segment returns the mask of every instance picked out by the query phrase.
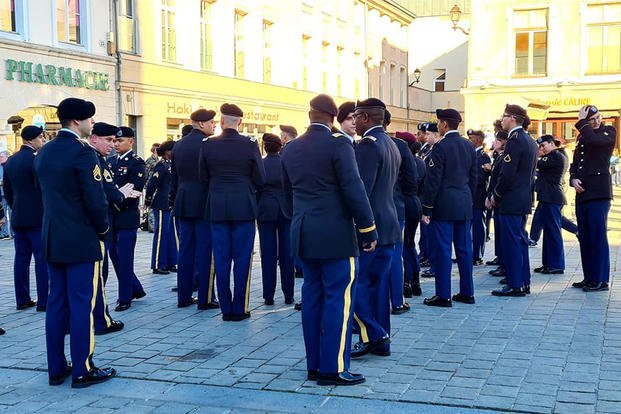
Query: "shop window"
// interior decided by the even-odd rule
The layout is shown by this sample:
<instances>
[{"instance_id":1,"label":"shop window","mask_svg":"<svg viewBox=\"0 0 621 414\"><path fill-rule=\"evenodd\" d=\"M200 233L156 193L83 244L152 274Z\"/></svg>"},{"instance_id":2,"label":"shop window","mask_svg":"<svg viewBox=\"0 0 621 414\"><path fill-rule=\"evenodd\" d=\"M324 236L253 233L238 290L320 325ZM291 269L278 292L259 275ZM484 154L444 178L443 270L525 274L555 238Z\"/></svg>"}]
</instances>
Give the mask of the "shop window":
<instances>
[{"instance_id":1,"label":"shop window","mask_svg":"<svg viewBox=\"0 0 621 414\"><path fill-rule=\"evenodd\" d=\"M547 9L538 9L534 10L523 10L515 11L513 18L515 49L515 58L514 73L521 76L546 75L547 71L547 51L548 47L547 42Z\"/></svg>"},{"instance_id":2,"label":"shop window","mask_svg":"<svg viewBox=\"0 0 621 414\"><path fill-rule=\"evenodd\" d=\"M136 53L137 49L136 29L137 25L134 6L134 0L123 0L119 2L119 18L118 22L119 38L119 50L132 53Z\"/></svg>"},{"instance_id":3,"label":"shop window","mask_svg":"<svg viewBox=\"0 0 621 414\"><path fill-rule=\"evenodd\" d=\"M16 32L17 30L16 20L15 5L15 0L0 0L0 30L8 32Z\"/></svg>"},{"instance_id":4,"label":"shop window","mask_svg":"<svg viewBox=\"0 0 621 414\"><path fill-rule=\"evenodd\" d=\"M213 64L212 19L212 5L215 0L201 0L200 5L200 44L201 48L200 53L200 60L201 68L207 70L213 70Z\"/></svg>"},{"instance_id":5,"label":"shop window","mask_svg":"<svg viewBox=\"0 0 621 414\"><path fill-rule=\"evenodd\" d=\"M56 17L57 35L58 41L67 43L82 44L82 32L83 28L81 10L81 0L56 0Z\"/></svg>"},{"instance_id":6,"label":"shop window","mask_svg":"<svg viewBox=\"0 0 621 414\"><path fill-rule=\"evenodd\" d=\"M587 64L587 72L591 74L617 73L621 72L621 3L614 4L588 5L586 14L588 43Z\"/></svg>"},{"instance_id":7,"label":"shop window","mask_svg":"<svg viewBox=\"0 0 621 414\"><path fill-rule=\"evenodd\" d=\"M235 10L234 19L234 76L242 78L245 76L245 66L244 23L245 13L239 10Z\"/></svg>"},{"instance_id":8,"label":"shop window","mask_svg":"<svg viewBox=\"0 0 621 414\"><path fill-rule=\"evenodd\" d=\"M271 47L272 39L272 22L265 20L263 20L262 32L263 36L263 83L271 83L272 79L272 69Z\"/></svg>"},{"instance_id":9,"label":"shop window","mask_svg":"<svg viewBox=\"0 0 621 414\"><path fill-rule=\"evenodd\" d=\"M446 76L446 71L444 70L438 70L436 71L440 73L434 78L434 91L437 92L444 92L445 90Z\"/></svg>"},{"instance_id":10,"label":"shop window","mask_svg":"<svg viewBox=\"0 0 621 414\"><path fill-rule=\"evenodd\" d=\"M161 7L161 28L162 50L162 60L166 61L175 62L176 60L176 23L175 0L162 0Z\"/></svg>"}]
</instances>

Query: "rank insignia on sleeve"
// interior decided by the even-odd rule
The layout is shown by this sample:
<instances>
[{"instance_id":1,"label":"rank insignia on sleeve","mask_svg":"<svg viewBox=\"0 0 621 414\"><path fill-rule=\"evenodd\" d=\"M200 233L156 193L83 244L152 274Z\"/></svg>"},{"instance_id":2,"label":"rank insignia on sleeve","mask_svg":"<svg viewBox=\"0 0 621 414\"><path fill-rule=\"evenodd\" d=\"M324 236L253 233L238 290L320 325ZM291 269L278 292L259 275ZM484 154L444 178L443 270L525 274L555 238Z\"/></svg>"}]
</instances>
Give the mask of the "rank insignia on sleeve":
<instances>
[{"instance_id":1,"label":"rank insignia on sleeve","mask_svg":"<svg viewBox=\"0 0 621 414\"><path fill-rule=\"evenodd\" d=\"M507 154L503 159L504 162L510 163L511 161L511 159L510 154Z\"/></svg>"},{"instance_id":2,"label":"rank insignia on sleeve","mask_svg":"<svg viewBox=\"0 0 621 414\"><path fill-rule=\"evenodd\" d=\"M144 175L142 173L138 173L138 177L142 177Z\"/></svg>"},{"instance_id":3,"label":"rank insignia on sleeve","mask_svg":"<svg viewBox=\"0 0 621 414\"><path fill-rule=\"evenodd\" d=\"M102 177L101 170L98 164L96 164L93 170L93 178L97 181L101 181Z\"/></svg>"},{"instance_id":4,"label":"rank insignia on sleeve","mask_svg":"<svg viewBox=\"0 0 621 414\"><path fill-rule=\"evenodd\" d=\"M106 182L112 182L113 180L113 179L109 171L105 169L103 171L103 176Z\"/></svg>"}]
</instances>

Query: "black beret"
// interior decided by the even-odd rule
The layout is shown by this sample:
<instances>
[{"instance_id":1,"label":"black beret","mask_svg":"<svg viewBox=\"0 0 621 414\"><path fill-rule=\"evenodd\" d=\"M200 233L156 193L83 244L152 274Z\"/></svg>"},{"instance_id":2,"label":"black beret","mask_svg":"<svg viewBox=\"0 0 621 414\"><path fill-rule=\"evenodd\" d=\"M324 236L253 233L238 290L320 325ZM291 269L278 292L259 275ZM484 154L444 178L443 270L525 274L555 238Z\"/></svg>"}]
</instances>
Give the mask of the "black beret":
<instances>
[{"instance_id":1,"label":"black beret","mask_svg":"<svg viewBox=\"0 0 621 414\"><path fill-rule=\"evenodd\" d=\"M212 120L215 116L215 111L211 110L207 110L203 108L202 108L195 111L190 115L190 119L193 121L198 122L206 122Z\"/></svg>"},{"instance_id":2,"label":"black beret","mask_svg":"<svg viewBox=\"0 0 621 414\"><path fill-rule=\"evenodd\" d=\"M506 104L505 110L504 112L509 115L517 116L519 117L526 118L527 114L526 110L520 106L518 105L510 104Z\"/></svg>"},{"instance_id":3,"label":"black beret","mask_svg":"<svg viewBox=\"0 0 621 414\"><path fill-rule=\"evenodd\" d=\"M169 140L167 140L157 147L156 151L158 156L162 156L164 155L166 151L171 151L175 145L175 141Z\"/></svg>"},{"instance_id":4,"label":"black beret","mask_svg":"<svg viewBox=\"0 0 621 414\"><path fill-rule=\"evenodd\" d=\"M332 97L328 95L324 94L320 94L315 97L310 101L310 105L311 109L328 114L334 117L338 115L338 110L336 105Z\"/></svg>"},{"instance_id":5,"label":"black beret","mask_svg":"<svg viewBox=\"0 0 621 414\"><path fill-rule=\"evenodd\" d=\"M387 126L388 125L391 123L391 113L387 110L385 110L384 115L384 122Z\"/></svg>"},{"instance_id":6,"label":"black beret","mask_svg":"<svg viewBox=\"0 0 621 414\"><path fill-rule=\"evenodd\" d=\"M426 132L427 123L419 123L417 126L418 131L425 132Z\"/></svg>"},{"instance_id":7,"label":"black beret","mask_svg":"<svg viewBox=\"0 0 621 414\"><path fill-rule=\"evenodd\" d=\"M21 135L22 139L29 141L36 138L43 133L43 128L37 126L31 125L24 127L21 132Z\"/></svg>"},{"instance_id":8,"label":"black beret","mask_svg":"<svg viewBox=\"0 0 621 414\"><path fill-rule=\"evenodd\" d=\"M281 139L277 135L269 133L264 133L262 137L263 142L266 143L273 143L277 144L282 145L282 143Z\"/></svg>"},{"instance_id":9,"label":"black beret","mask_svg":"<svg viewBox=\"0 0 621 414\"><path fill-rule=\"evenodd\" d=\"M67 98L60 102L57 108L57 117L61 120L84 120L93 117L96 111L96 109L93 103L79 98Z\"/></svg>"},{"instance_id":10,"label":"black beret","mask_svg":"<svg viewBox=\"0 0 621 414\"><path fill-rule=\"evenodd\" d=\"M349 114L354 112L356 104L352 101L348 101L343 103L338 107L337 122L341 123L346 119Z\"/></svg>"},{"instance_id":11,"label":"black beret","mask_svg":"<svg viewBox=\"0 0 621 414\"><path fill-rule=\"evenodd\" d=\"M537 143L539 144L543 144L545 142L549 142L553 143L555 142L555 138L551 135L543 135L537 139Z\"/></svg>"},{"instance_id":12,"label":"black beret","mask_svg":"<svg viewBox=\"0 0 621 414\"><path fill-rule=\"evenodd\" d=\"M133 129L129 127L124 126L120 126L119 128L120 130L120 134L117 134L117 137L122 138L133 138L135 137L135 133Z\"/></svg>"},{"instance_id":13,"label":"black beret","mask_svg":"<svg viewBox=\"0 0 621 414\"><path fill-rule=\"evenodd\" d=\"M108 136L115 136L120 135L120 129L116 126L112 125L102 122L98 122L93 125L92 134L103 137Z\"/></svg>"},{"instance_id":14,"label":"black beret","mask_svg":"<svg viewBox=\"0 0 621 414\"><path fill-rule=\"evenodd\" d=\"M437 123L427 123L426 130L428 132L439 132Z\"/></svg>"},{"instance_id":15,"label":"black beret","mask_svg":"<svg viewBox=\"0 0 621 414\"><path fill-rule=\"evenodd\" d=\"M495 137L500 140L507 140L508 138L508 134L506 131L502 130L497 132L496 131Z\"/></svg>"},{"instance_id":16,"label":"black beret","mask_svg":"<svg viewBox=\"0 0 621 414\"><path fill-rule=\"evenodd\" d=\"M386 105L380 99L374 98L369 98L367 99L362 101L358 101L356 104L356 109L381 109L386 110Z\"/></svg>"},{"instance_id":17,"label":"black beret","mask_svg":"<svg viewBox=\"0 0 621 414\"><path fill-rule=\"evenodd\" d=\"M294 138L297 137L297 131L295 127L287 125L280 125L280 130L294 137Z\"/></svg>"},{"instance_id":18,"label":"black beret","mask_svg":"<svg viewBox=\"0 0 621 414\"><path fill-rule=\"evenodd\" d=\"M233 104L224 103L220 108L220 112L224 115L243 118L243 112L237 105Z\"/></svg>"},{"instance_id":19,"label":"black beret","mask_svg":"<svg viewBox=\"0 0 621 414\"><path fill-rule=\"evenodd\" d=\"M587 115L587 119L591 118L593 116L598 113L598 111L597 107L593 106L594 105L590 105L588 106Z\"/></svg>"},{"instance_id":20,"label":"black beret","mask_svg":"<svg viewBox=\"0 0 621 414\"><path fill-rule=\"evenodd\" d=\"M184 125L181 131L181 133L182 137L189 134L193 129L193 126L191 125Z\"/></svg>"},{"instance_id":21,"label":"black beret","mask_svg":"<svg viewBox=\"0 0 621 414\"><path fill-rule=\"evenodd\" d=\"M450 108L446 109L436 109L436 116L438 119L447 120L452 120L460 122L462 122L462 120L461 116L457 110Z\"/></svg>"}]
</instances>

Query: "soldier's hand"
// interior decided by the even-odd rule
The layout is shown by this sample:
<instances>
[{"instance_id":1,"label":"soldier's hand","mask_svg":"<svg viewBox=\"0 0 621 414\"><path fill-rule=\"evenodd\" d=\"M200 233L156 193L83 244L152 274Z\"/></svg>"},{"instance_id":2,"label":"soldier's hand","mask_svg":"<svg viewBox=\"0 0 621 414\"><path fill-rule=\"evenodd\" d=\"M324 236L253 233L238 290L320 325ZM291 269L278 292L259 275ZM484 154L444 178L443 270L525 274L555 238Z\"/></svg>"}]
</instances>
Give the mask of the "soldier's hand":
<instances>
[{"instance_id":1,"label":"soldier's hand","mask_svg":"<svg viewBox=\"0 0 621 414\"><path fill-rule=\"evenodd\" d=\"M491 171L492 167L493 166L489 163L485 163L487 164L483 164L481 168L485 171L487 172Z\"/></svg>"},{"instance_id":2,"label":"soldier's hand","mask_svg":"<svg viewBox=\"0 0 621 414\"><path fill-rule=\"evenodd\" d=\"M492 207L498 207L498 204L493 196L490 199L490 203Z\"/></svg>"},{"instance_id":3,"label":"soldier's hand","mask_svg":"<svg viewBox=\"0 0 621 414\"><path fill-rule=\"evenodd\" d=\"M132 183L128 183L118 189L123 195L125 198L129 198L129 196L133 190L134 185Z\"/></svg>"},{"instance_id":4,"label":"soldier's hand","mask_svg":"<svg viewBox=\"0 0 621 414\"><path fill-rule=\"evenodd\" d=\"M132 189L128 195L127 194L126 198L139 198L142 194L142 192L138 191Z\"/></svg>"},{"instance_id":5,"label":"soldier's hand","mask_svg":"<svg viewBox=\"0 0 621 414\"><path fill-rule=\"evenodd\" d=\"M578 119L581 120L586 118L588 113L589 105L584 105L586 106L581 107L579 111Z\"/></svg>"},{"instance_id":6,"label":"soldier's hand","mask_svg":"<svg viewBox=\"0 0 621 414\"><path fill-rule=\"evenodd\" d=\"M490 210L491 208L492 210L492 204L490 198L486 198L485 201L485 205L486 209Z\"/></svg>"},{"instance_id":7,"label":"soldier's hand","mask_svg":"<svg viewBox=\"0 0 621 414\"><path fill-rule=\"evenodd\" d=\"M375 240L371 242L367 242L363 243L363 251L368 252L372 252L375 250L377 243L377 241Z\"/></svg>"},{"instance_id":8,"label":"soldier's hand","mask_svg":"<svg viewBox=\"0 0 621 414\"><path fill-rule=\"evenodd\" d=\"M4 217L0 219L0 226L4 224L5 223L5 219Z\"/></svg>"},{"instance_id":9,"label":"soldier's hand","mask_svg":"<svg viewBox=\"0 0 621 414\"><path fill-rule=\"evenodd\" d=\"M584 192L585 191L583 187L580 185L582 184L580 179L572 179L570 183L572 187L574 187L577 193L579 194Z\"/></svg>"},{"instance_id":10,"label":"soldier's hand","mask_svg":"<svg viewBox=\"0 0 621 414\"><path fill-rule=\"evenodd\" d=\"M421 219L421 222L427 225L430 224L430 218L431 220L430 216L424 215L423 215Z\"/></svg>"}]
</instances>

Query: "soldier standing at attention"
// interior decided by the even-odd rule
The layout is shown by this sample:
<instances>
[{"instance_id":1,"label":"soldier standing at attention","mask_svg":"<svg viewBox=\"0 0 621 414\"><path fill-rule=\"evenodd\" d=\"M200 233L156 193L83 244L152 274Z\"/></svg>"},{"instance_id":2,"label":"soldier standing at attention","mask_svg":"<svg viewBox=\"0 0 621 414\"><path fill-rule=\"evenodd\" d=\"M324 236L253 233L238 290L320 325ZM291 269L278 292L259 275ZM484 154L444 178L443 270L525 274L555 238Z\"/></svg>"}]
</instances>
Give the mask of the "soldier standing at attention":
<instances>
[{"instance_id":1,"label":"soldier standing at attention","mask_svg":"<svg viewBox=\"0 0 621 414\"><path fill-rule=\"evenodd\" d=\"M282 156L285 193L289 201L293 203L293 214L291 231L293 254L301 259L304 273L302 322L307 361L308 380L317 380L318 385L353 385L366 381L362 375L349 372L352 306L357 272L358 236L363 249L369 252L375 249L377 236L371 208L358 172L353 147L348 139L342 134L330 131L338 108L329 95L319 95L310 101L310 126L304 134L284 148Z\"/></svg>"},{"instance_id":2,"label":"soldier standing at attention","mask_svg":"<svg viewBox=\"0 0 621 414\"><path fill-rule=\"evenodd\" d=\"M491 159L483 150L484 133L479 130L468 130L467 136L475 148L476 153L477 175L477 180L476 189L474 193L473 206L472 231L473 257L473 266L483 265L483 258L485 250L486 234L485 211L485 201L487 193L487 185L489 180L490 172L483 167L486 166L491 167Z\"/></svg>"},{"instance_id":3,"label":"soldier standing at attention","mask_svg":"<svg viewBox=\"0 0 621 414\"><path fill-rule=\"evenodd\" d=\"M576 189L576 214L584 280L573 284L577 288L581 288L585 291L607 291L610 271L610 255L607 234L607 221L612 195L612 186L609 165L609 161L616 143L616 131L614 127L606 125L602 122L601 114L595 106L587 105L580 109L576 128L580 131L570 170L570 184Z\"/></svg>"},{"instance_id":4,"label":"soldier standing at attention","mask_svg":"<svg viewBox=\"0 0 621 414\"><path fill-rule=\"evenodd\" d=\"M243 119L243 113L239 107L233 104L225 103L220 107L222 132L220 136L204 140L200 150L199 169L202 181L208 185L208 195L205 216L211 223L215 269L220 305L223 321L239 321L250 317L249 307L250 278L257 212L256 192L265 184L265 171L256 139L240 135L238 131ZM234 289L232 295L230 285L231 267L233 263Z\"/></svg>"},{"instance_id":5,"label":"soldier standing at attention","mask_svg":"<svg viewBox=\"0 0 621 414\"><path fill-rule=\"evenodd\" d=\"M44 210L42 233L42 251L49 268L50 288L46 316L46 337L49 385L60 385L71 374L73 388L81 388L105 381L116 375L114 368L98 368L92 363L95 343L92 314L103 250L103 239L110 230L107 217L107 204L102 185L102 173L95 154L81 139L91 133L95 106L90 102L75 98L67 98L58 104L57 115L62 127L55 139L43 147L35 159L34 168L41 187ZM68 365L64 351L65 335L70 330L70 349L72 365Z\"/></svg>"},{"instance_id":6,"label":"soldier standing at attention","mask_svg":"<svg viewBox=\"0 0 621 414\"><path fill-rule=\"evenodd\" d=\"M33 166L36 152L44 145L43 128L31 125L23 128L21 134L23 143L19 151L10 157L4 165L4 177L3 182L4 194L11 211L10 224L14 231L15 256L13 269L17 310L22 310L36 305L36 311L45 311L48 297L48 269L41 252L41 230L43 211L41 192L36 183ZM37 291L37 303L30 298L30 262L33 255L35 262L35 272Z\"/></svg>"},{"instance_id":7,"label":"soldier standing at attention","mask_svg":"<svg viewBox=\"0 0 621 414\"><path fill-rule=\"evenodd\" d=\"M147 295L144 290L134 271L134 255L138 229L140 225L139 199L135 198L126 198L115 213L113 226L114 230L110 246L110 257L117 275L119 287L118 301L115 311L120 312L130 308L132 299L139 299ZM113 180L117 187L121 188L129 183L133 185L132 190L142 192L146 179L145 162L132 151L135 140L135 133L131 127L120 126L120 134L115 137L114 144L117 155L112 158L109 163L110 167L113 172Z\"/></svg>"}]
</instances>

